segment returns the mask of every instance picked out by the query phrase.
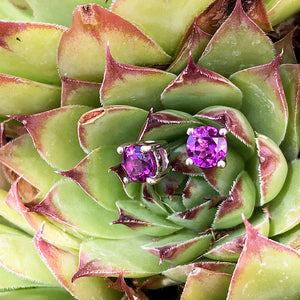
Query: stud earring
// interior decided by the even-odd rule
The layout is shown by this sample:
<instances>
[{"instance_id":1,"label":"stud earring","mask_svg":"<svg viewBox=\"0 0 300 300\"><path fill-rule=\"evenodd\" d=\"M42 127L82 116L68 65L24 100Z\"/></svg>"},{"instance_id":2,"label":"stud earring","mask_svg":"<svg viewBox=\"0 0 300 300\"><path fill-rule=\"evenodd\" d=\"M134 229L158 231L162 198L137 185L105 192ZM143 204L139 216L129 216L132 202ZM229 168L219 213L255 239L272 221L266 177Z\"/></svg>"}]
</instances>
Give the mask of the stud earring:
<instances>
[{"instance_id":1,"label":"stud earring","mask_svg":"<svg viewBox=\"0 0 300 300\"><path fill-rule=\"evenodd\" d=\"M169 164L169 159L168 157L169 153L168 146L167 142L163 141L158 142L152 141L141 141L131 144L126 144L122 145L117 148L117 152L122 155L121 164L110 169L117 173L124 184L126 184L132 181L140 183L146 182L150 184L155 184L165 176L170 171L171 167Z\"/></svg>"},{"instance_id":2,"label":"stud earring","mask_svg":"<svg viewBox=\"0 0 300 300\"><path fill-rule=\"evenodd\" d=\"M186 165L192 165L194 164L202 168L208 168L217 166L218 167L223 168L227 165L225 159L227 152L227 142L226 138L227 130L224 128L218 129L214 127L210 126L201 126L197 128L189 128L187 131L188 137L186 145L186 150L188 157L186 161Z\"/></svg>"}]
</instances>

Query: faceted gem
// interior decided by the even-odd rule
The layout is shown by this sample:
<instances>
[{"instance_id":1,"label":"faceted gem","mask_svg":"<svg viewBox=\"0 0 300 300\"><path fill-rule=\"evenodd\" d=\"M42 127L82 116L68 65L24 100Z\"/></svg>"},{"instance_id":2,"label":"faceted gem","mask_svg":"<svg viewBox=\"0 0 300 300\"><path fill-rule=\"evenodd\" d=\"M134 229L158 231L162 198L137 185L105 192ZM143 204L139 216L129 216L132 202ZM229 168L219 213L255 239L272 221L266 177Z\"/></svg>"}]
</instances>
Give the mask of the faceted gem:
<instances>
[{"instance_id":1,"label":"faceted gem","mask_svg":"<svg viewBox=\"0 0 300 300\"><path fill-rule=\"evenodd\" d=\"M121 165L126 172L130 179L131 180L140 183L146 182L146 178L150 178L155 176L157 171L157 167L156 160L152 151L144 153L141 150L141 145L132 145L125 147L122 154L122 158Z\"/></svg>"},{"instance_id":2,"label":"faceted gem","mask_svg":"<svg viewBox=\"0 0 300 300\"><path fill-rule=\"evenodd\" d=\"M195 128L189 136L187 141L186 148L187 154L189 158L193 161L193 163L203 168L208 168L212 167L217 166L218 162L224 159L226 155L227 151L227 142L225 137L219 133L219 131L217 128L209 126L200 126L202 127Z\"/></svg>"}]
</instances>

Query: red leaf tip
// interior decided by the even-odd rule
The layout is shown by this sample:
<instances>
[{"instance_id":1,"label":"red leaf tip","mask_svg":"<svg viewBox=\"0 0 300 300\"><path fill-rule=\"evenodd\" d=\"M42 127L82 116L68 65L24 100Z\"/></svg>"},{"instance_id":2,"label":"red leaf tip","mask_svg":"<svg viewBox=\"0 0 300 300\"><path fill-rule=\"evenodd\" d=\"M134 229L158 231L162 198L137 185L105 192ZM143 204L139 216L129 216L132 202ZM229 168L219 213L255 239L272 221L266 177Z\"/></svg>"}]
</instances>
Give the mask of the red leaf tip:
<instances>
[{"instance_id":1,"label":"red leaf tip","mask_svg":"<svg viewBox=\"0 0 300 300\"><path fill-rule=\"evenodd\" d=\"M241 10L244 11L241 0L236 0L236 3L233 11L237 10Z\"/></svg>"},{"instance_id":2,"label":"red leaf tip","mask_svg":"<svg viewBox=\"0 0 300 300\"><path fill-rule=\"evenodd\" d=\"M283 55L283 48L282 51L270 64L273 68L278 69L281 59Z\"/></svg>"},{"instance_id":3,"label":"red leaf tip","mask_svg":"<svg viewBox=\"0 0 300 300\"><path fill-rule=\"evenodd\" d=\"M259 234L257 230L255 229L254 228L250 222L245 218L244 214L242 214L243 221L245 225L246 231L246 235L248 240L251 235L251 239L256 238Z\"/></svg>"},{"instance_id":4,"label":"red leaf tip","mask_svg":"<svg viewBox=\"0 0 300 300\"><path fill-rule=\"evenodd\" d=\"M45 222L44 220L38 230L34 236L34 243L37 249L38 248L39 250L39 245L40 243L43 239L43 234L45 223Z\"/></svg>"},{"instance_id":5,"label":"red leaf tip","mask_svg":"<svg viewBox=\"0 0 300 300\"><path fill-rule=\"evenodd\" d=\"M22 123L24 124L22 125L26 125L27 123L27 119L30 117L27 115L9 115L9 117Z\"/></svg>"},{"instance_id":6,"label":"red leaf tip","mask_svg":"<svg viewBox=\"0 0 300 300\"><path fill-rule=\"evenodd\" d=\"M109 60L113 59L110 51L110 43L111 42L107 41L106 52L106 62Z\"/></svg>"}]
</instances>

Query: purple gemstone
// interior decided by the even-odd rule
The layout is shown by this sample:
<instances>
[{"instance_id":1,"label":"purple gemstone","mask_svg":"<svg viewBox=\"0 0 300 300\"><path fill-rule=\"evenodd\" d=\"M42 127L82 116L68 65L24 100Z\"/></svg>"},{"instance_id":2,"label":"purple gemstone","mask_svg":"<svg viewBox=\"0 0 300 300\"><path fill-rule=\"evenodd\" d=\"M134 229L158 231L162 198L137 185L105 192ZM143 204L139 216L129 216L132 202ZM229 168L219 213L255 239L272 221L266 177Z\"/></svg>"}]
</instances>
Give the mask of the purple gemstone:
<instances>
[{"instance_id":1,"label":"purple gemstone","mask_svg":"<svg viewBox=\"0 0 300 300\"><path fill-rule=\"evenodd\" d=\"M141 145L131 145L124 148L124 152L122 154L122 158L121 165L124 169L131 180L140 183L146 182L147 178L155 177L157 171L157 167L155 158L152 152L147 152L145 153L141 152Z\"/></svg>"},{"instance_id":2,"label":"purple gemstone","mask_svg":"<svg viewBox=\"0 0 300 300\"><path fill-rule=\"evenodd\" d=\"M202 127L195 128L192 133L188 138L186 146L187 153L189 157L193 162L195 164L203 168L208 168L216 166L220 160L224 160L227 152L227 142L225 137L219 134L219 130L217 128L209 126L200 126Z\"/></svg>"}]
</instances>

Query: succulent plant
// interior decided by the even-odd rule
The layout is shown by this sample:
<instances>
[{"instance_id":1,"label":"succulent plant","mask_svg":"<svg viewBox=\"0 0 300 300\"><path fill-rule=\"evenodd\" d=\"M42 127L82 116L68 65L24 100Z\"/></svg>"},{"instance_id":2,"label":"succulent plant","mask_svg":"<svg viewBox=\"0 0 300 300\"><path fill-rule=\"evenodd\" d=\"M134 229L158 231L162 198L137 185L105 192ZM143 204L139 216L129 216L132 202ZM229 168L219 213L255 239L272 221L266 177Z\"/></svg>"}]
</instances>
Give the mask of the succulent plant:
<instances>
[{"instance_id":1,"label":"succulent plant","mask_svg":"<svg viewBox=\"0 0 300 300\"><path fill-rule=\"evenodd\" d=\"M0 3L0 102L0 160L2 164L0 198L0 299L182 299L300 299L300 262L299 247L300 183L300 68L293 50L293 35L296 29L295 17L280 23L300 11L299 1L220 1L149 1L116 0L112 3L101 1L91 4L84 0L45 1L41 0L5 0ZM285 36L274 44L274 35Z\"/></svg>"}]
</instances>

